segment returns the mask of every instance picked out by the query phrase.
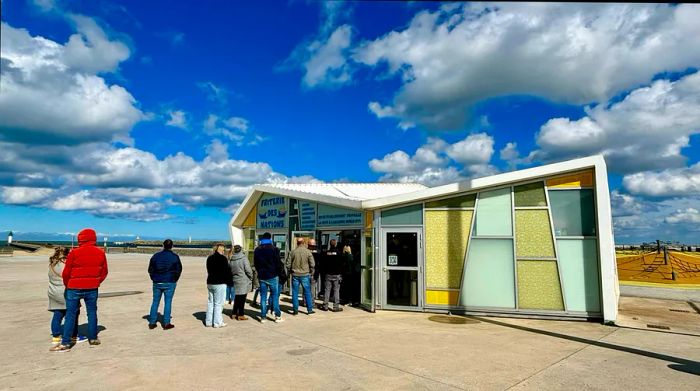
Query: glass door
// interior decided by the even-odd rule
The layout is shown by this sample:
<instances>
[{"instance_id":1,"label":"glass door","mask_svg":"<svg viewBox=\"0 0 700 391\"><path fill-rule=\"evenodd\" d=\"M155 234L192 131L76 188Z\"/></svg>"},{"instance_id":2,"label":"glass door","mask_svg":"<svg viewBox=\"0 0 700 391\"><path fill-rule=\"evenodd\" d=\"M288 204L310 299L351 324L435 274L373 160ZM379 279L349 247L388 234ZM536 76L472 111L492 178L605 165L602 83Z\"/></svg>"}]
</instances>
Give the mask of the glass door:
<instances>
[{"instance_id":1,"label":"glass door","mask_svg":"<svg viewBox=\"0 0 700 391\"><path fill-rule=\"evenodd\" d=\"M373 232L372 228L364 231L362 244L361 271L361 307L371 312L375 312L374 273L374 255Z\"/></svg>"},{"instance_id":2,"label":"glass door","mask_svg":"<svg viewBox=\"0 0 700 391\"><path fill-rule=\"evenodd\" d=\"M422 237L420 228L393 228L384 230L382 235L384 252L383 260L384 287L383 294L385 308L422 309L422 264Z\"/></svg>"}]
</instances>

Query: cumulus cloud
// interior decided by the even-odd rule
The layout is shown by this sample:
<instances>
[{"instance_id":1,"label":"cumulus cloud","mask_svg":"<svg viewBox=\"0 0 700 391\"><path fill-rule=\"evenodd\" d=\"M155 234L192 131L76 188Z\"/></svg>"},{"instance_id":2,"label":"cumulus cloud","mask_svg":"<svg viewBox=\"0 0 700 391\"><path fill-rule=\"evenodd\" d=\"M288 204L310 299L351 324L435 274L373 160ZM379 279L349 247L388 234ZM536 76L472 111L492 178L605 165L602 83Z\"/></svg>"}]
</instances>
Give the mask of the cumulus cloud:
<instances>
[{"instance_id":1,"label":"cumulus cloud","mask_svg":"<svg viewBox=\"0 0 700 391\"><path fill-rule=\"evenodd\" d=\"M578 104L604 101L617 94L647 82L657 73L669 70L684 70L700 63L700 40L696 39L700 32L700 8L693 5L588 4L470 3L459 6L449 5L434 11L422 11L416 14L407 27L390 32L374 40L361 43L354 50L351 60L372 67L382 67L390 75L397 75L403 84L390 103L371 102L369 108L379 117L396 117L403 128L420 124L432 129L461 129L473 104L484 99L515 94L526 94L543 97L554 101Z\"/></svg>"},{"instance_id":2,"label":"cumulus cloud","mask_svg":"<svg viewBox=\"0 0 700 391\"><path fill-rule=\"evenodd\" d=\"M255 145L265 140L264 138L250 131L251 126L249 120L240 117L221 118L217 115L211 113L203 123L203 128L205 133L211 136L219 137L223 137L233 142L238 146L247 145Z\"/></svg>"},{"instance_id":3,"label":"cumulus cloud","mask_svg":"<svg viewBox=\"0 0 700 391\"><path fill-rule=\"evenodd\" d=\"M379 181L392 182L415 182L433 186L457 181L472 177L480 177L496 173L497 169L489 163L494 151L492 137L484 133L470 134L464 139L453 144L450 144L439 138L429 138L427 143L418 148L412 156L402 150L398 150L385 155L382 159L372 159L369 163L369 167L375 172L384 174Z\"/></svg>"},{"instance_id":4,"label":"cumulus cloud","mask_svg":"<svg viewBox=\"0 0 700 391\"><path fill-rule=\"evenodd\" d=\"M646 171L623 176L623 186L630 192L641 196L654 197L671 197L700 195L700 162L689 167L673 169L668 169L660 171Z\"/></svg>"},{"instance_id":5,"label":"cumulus cloud","mask_svg":"<svg viewBox=\"0 0 700 391\"><path fill-rule=\"evenodd\" d=\"M542 160L558 159L600 153L606 156L606 160L612 171L626 173L683 166L686 160L682 153L682 149L689 146L690 136L700 133L700 73L696 72L676 81L658 80L647 86L635 89L621 100L586 108L586 116L580 119L556 118L545 123L536 137L536 141L540 148L532 154L531 158Z\"/></svg>"},{"instance_id":6,"label":"cumulus cloud","mask_svg":"<svg viewBox=\"0 0 700 391\"><path fill-rule=\"evenodd\" d=\"M55 190L49 188L15 187L0 187L0 198L3 203L17 205L31 205L42 201L48 198Z\"/></svg>"},{"instance_id":7,"label":"cumulus cloud","mask_svg":"<svg viewBox=\"0 0 700 391\"><path fill-rule=\"evenodd\" d=\"M659 207L654 203L647 200L641 199L629 194L624 193L619 190L613 190L611 193L611 204L613 217L636 216L659 210Z\"/></svg>"},{"instance_id":8,"label":"cumulus cloud","mask_svg":"<svg viewBox=\"0 0 700 391\"><path fill-rule=\"evenodd\" d=\"M298 69L303 70L302 85L307 88L328 87L336 87L350 82L352 78L352 68L348 59L352 41L353 30L349 24L337 25L339 20L347 17L348 9L340 2L321 3L321 16L322 22L318 32L315 37L307 39L296 47L290 56L280 68L281 70Z\"/></svg>"},{"instance_id":9,"label":"cumulus cloud","mask_svg":"<svg viewBox=\"0 0 700 391\"><path fill-rule=\"evenodd\" d=\"M695 208L687 208L683 210L679 209L675 211L675 213L665 218L665 222L672 224L686 223L695 224L700 224L700 211Z\"/></svg>"},{"instance_id":10,"label":"cumulus cloud","mask_svg":"<svg viewBox=\"0 0 700 391\"><path fill-rule=\"evenodd\" d=\"M110 41L93 19L73 14L78 32L70 37L65 46L40 36L33 37L24 29L15 28L6 23L1 23L0 68L0 140L19 141L50 144L57 143L74 144L92 141L115 141L130 142L128 134L133 125L145 117L133 96L121 86L109 84L96 73L112 71L129 56L129 49L118 41Z\"/></svg>"},{"instance_id":11,"label":"cumulus cloud","mask_svg":"<svg viewBox=\"0 0 700 391\"><path fill-rule=\"evenodd\" d=\"M136 203L120 201L115 201L103 198L94 197L93 193L88 190L83 190L78 192L57 198L44 205L54 210L71 211L85 211L99 216L115 218L121 217L125 217L142 221L149 221L160 220L169 217L167 214L162 213L162 205L157 202L142 202Z\"/></svg>"}]
</instances>

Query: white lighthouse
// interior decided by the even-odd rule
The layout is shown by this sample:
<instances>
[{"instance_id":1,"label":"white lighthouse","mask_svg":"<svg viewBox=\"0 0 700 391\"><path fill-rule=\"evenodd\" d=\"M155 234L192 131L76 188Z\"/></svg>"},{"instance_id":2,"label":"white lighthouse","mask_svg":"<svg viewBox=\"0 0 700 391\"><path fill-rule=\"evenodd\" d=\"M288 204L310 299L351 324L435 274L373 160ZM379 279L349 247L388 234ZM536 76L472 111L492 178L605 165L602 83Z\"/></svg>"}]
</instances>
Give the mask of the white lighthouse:
<instances>
[{"instance_id":1,"label":"white lighthouse","mask_svg":"<svg viewBox=\"0 0 700 391\"><path fill-rule=\"evenodd\" d=\"M8 245L11 245L13 240L13 233L11 230L8 235L7 241Z\"/></svg>"}]
</instances>

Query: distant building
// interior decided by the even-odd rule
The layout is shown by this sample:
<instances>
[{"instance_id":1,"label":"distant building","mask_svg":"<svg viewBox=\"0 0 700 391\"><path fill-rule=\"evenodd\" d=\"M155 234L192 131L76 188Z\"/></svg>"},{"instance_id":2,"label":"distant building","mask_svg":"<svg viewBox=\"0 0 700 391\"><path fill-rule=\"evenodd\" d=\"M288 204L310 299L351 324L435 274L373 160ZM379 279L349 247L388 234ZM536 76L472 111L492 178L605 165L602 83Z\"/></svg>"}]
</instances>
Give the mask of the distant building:
<instances>
[{"instance_id":1,"label":"distant building","mask_svg":"<svg viewBox=\"0 0 700 391\"><path fill-rule=\"evenodd\" d=\"M295 247L296 238L315 238L320 251L326 250L331 239L350 247L359 264L360 279L344 282L343 288L360 290L362 307L370 311L381 309L523 316L545 318L596 318L610 323L616 320L619 295L606 165L602 156L593 156L429 188L416 184L376 183L273 184L254 186L232 218L228 226L232 242L251 252L264 232L271 233L273 241L283 254Z\"/></svg>"},{"instance_id":2,"label":"distant building","mask_svg":"<svg viewBox=\"0 0 700 391\"><path fill-rule=\"evenodd\" d=\"M11 230L8 235L7 241L8 245L11 245L13 240L13 233Z\"/></svg>"}]
</instances>

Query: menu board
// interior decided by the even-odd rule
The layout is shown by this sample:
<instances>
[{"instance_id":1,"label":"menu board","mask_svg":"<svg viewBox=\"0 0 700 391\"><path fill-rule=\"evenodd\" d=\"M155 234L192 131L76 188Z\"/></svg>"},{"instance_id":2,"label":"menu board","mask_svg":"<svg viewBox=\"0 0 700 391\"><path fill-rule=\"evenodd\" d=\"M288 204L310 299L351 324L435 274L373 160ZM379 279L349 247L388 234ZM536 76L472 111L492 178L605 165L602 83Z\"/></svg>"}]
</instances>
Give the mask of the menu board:
<instances>
[{"instance_id":1,"label":"menu board","mask_svg":"<svg viewBox=\"0 0 700 391\"><path fill-rule=\"evenodd\" d=\"M259 201L257 209L257 229L283 229L287 227L287 220L288 214L287 199L284 197L276 195L264 195Z\"/></svg>"},{"instance_id":2,"label":"menu board","mask_svg":"<svg viewBox=\"0 0 700 391\"><path fill-rule=\"evenodd\" d=\"M315 230L316 226L316 212L317 204L311 202L301 201L299 205L300 205L300 230Z\"/></svg>"},{"instance_id":3,"label":"menu board","mask_svg":"<svg viewBox=\"0 0 700 391\"><path fill-rule=\"evenodd\" d=\"M317 220L317 227L332 227L355 226L362 225L362 212L360 211L321 204L318 205Z\"/></svg>"}]
</instances>

